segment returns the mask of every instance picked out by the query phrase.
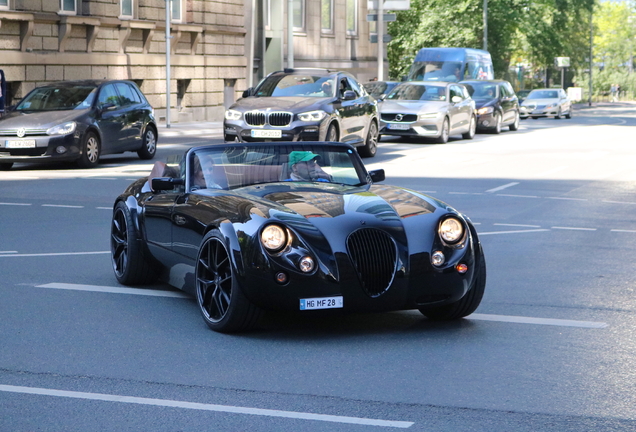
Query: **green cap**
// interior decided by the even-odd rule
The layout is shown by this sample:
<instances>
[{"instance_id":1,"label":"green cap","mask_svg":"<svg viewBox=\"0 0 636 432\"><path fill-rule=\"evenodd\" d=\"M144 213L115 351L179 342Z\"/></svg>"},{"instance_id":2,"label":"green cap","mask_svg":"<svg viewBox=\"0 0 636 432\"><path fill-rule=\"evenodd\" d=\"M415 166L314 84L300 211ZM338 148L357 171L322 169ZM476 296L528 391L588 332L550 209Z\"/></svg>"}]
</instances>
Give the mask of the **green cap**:
<instances>
[{"instance_id":1,"label":"green cap","mask_svg":"<svg viewBox=\"0 0 636 432\"><path fill-rule=\"evenodd\" d=\"M289 155L289 167L299 162L303 162L310 161L316 158L320 158L320 155L313 153L309 151L292 151Z\"/></svg>"}]
</instances>

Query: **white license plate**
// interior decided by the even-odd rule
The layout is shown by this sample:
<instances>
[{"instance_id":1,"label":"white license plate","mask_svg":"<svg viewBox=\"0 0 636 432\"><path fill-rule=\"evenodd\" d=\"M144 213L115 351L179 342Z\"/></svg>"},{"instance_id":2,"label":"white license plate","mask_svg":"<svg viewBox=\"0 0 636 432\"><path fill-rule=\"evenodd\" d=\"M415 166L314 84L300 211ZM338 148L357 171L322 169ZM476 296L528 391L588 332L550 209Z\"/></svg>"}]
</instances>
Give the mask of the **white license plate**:
<instances>
[{"instance_id":1,"label":"white license plate","mask_svg":"<svg viewBox=\"0 0 636 432\"><path fill-rule=\"evenodd\" d=\"M36 141L34 140L6 140L5 143L5 148L35 148L36 146Z\"/></svg>"},{"instance_id":2,"label":"white license plate","mask_svg":"<svg viewBox=\"0 0 636 432\"><path fill-rule=\"evenodd\" d=\"M343 308L343 296L335 296L333 297L312 298L304 299L300 299L300 310L330 309L333 308Z\"/></svg>"},{"instance_id":3,"label":"white license plate","mask_svg":"<svg viewBox=\"0 0 636 432\"><path fill-rule=\"evenodd\" d=\"M251 136L255 138L281 138L282 136L282 131L280 130L251 130Z\"/></svg>"},{"instance_id":4,"label":"white license plate","mask_svg":"<svg viewBox=\"0 0 636 432\"><path fill-rule=\"evenodd\" d=\"M410 129L410 125L406 124L396 124L390 123L389 125L388 123L388 128L394 130L408 130Z\"/></svg>"}]
</instances>

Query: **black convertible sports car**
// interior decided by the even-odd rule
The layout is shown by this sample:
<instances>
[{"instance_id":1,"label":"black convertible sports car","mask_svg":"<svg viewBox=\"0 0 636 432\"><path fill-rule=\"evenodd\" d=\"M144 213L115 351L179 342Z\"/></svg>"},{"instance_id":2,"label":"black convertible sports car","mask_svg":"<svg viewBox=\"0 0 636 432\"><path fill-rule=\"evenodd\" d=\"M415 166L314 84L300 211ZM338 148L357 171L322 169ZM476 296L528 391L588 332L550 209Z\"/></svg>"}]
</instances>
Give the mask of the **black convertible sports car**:
<instances>
[{"instance_id":1,"label":"black convertible sports car","mask_svg":"<svg viewBox=\"0 0 636 432\"><path fill-rule=\"evenodd\" d=\"M468 218L442 202L412 190L380 184L385 178L383 170L367 171L354 147L348 144L329 142L280 142L276 143L240 143L194 147L166 167L166 177L139 179L115 200L111 230L112 261L116 277L121 284L130 285L149 283L159 278L195 296L205 321L211 329L222 332L240 331L253 327L263 310L285 310L308 314L340 311L382 311L418 309L430 319L457 319L471 314L479 305L484 292L486 277L485 261L475 228Z\"/></svg>"}]
</instances>

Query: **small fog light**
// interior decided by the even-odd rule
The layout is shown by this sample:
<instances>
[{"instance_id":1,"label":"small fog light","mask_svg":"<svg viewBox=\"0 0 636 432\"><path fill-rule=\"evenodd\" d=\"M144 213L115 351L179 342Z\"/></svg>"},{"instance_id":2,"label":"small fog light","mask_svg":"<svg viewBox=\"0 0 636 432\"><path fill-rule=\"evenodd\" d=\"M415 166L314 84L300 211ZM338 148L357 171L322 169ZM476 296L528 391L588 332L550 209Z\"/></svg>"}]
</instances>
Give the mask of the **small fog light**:
<instances>
[{"instance_id":1,"label":"small fog light","mask_svg":"<svg viewBox=\"0 0 636 432\"><path fill-rule=\"evenodd\" d=\"M468 270L468 266L465 264L461 263L456 265L456 270L461 274L463 274L467 272Z\"/></svg>"},{"instance_id":2,"label":"small fog light","mask_svg":"<svg viewBox=\"0 0 636 432\"><path fill-rule=\"evenodd\" d=\"M56 152L59 154L62 154L66 152L67 150L67 148L63 146L59 146L56 148Z\"/></svg>"},{"instance_id":3,"label":"small fog light","mask_svg":"<svg viewBox=\"0 0 636 432\"><path fill-rule=\"evenodd\" d=\"M288 278L288 277L284 272L280 272L276 274L275 278L277 283L283 284L287 282Z\"/></svg>"},{"instance_id":4,"label":"small fog light","mask_svg":"<svg viewBox=\"0 0 636 432\"><path fill-rule=\"evenodd\" d=\"M431 262L433 265L438 267L444 264L445 260L444 254L440 251L435 251L431 256Z\"/></svg>"},{"instance_id":5,"label":"small fog light","mask_svg":"<svg viewBox=\"0 0 636 432\"><path fill-rule=\"evenodd\" d=\"M484 126L488 126L490 124L489 121L488 122L487 120L483 122L483 124Z\"/></svg>"},{"instance_id":6,"label":"small fog light","mask_svg":"<svg viewBox=\"0 0 636 432\"><path fill-rule=\"evenodd\" d=\"M311 257L307 256L306 256L301 259L299 263L299 267L302 272L308 273L312 271L313 271L315 265L314 261Z\"/></svg>"}]
</instances>

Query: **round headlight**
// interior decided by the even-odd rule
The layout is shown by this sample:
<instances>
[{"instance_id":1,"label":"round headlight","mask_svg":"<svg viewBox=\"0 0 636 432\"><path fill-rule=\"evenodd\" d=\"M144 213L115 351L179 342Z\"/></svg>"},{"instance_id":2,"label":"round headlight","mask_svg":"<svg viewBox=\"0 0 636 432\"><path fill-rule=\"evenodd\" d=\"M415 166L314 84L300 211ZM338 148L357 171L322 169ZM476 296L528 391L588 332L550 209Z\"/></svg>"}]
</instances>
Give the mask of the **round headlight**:
<instances>
[{"instance_id":1,"label":"round headlight","mask_svg":"<svg viewBox=\"0 0 636 432\"><path fill-rule=\"evenodd\" d=\"M269 225L263 229L261 236L261 241L263 245L268 251L273 252L278 252L286 245L287 241L287 235L285 230L281 227L277 225Z\"/></svg>"},{"instance_id":2,"label":"round headlight","mask_svg":"<svg viewBox=\"0 0 636 432\"><path fill-rule=\"evenodd\" d=\"M458 219L450 217L446 219L440 223L439 230L439 234L443 240L447 243L452 244L456 243L462 239L464 234L464 228L462 223Z\"/></svg>"}]
</instances>

